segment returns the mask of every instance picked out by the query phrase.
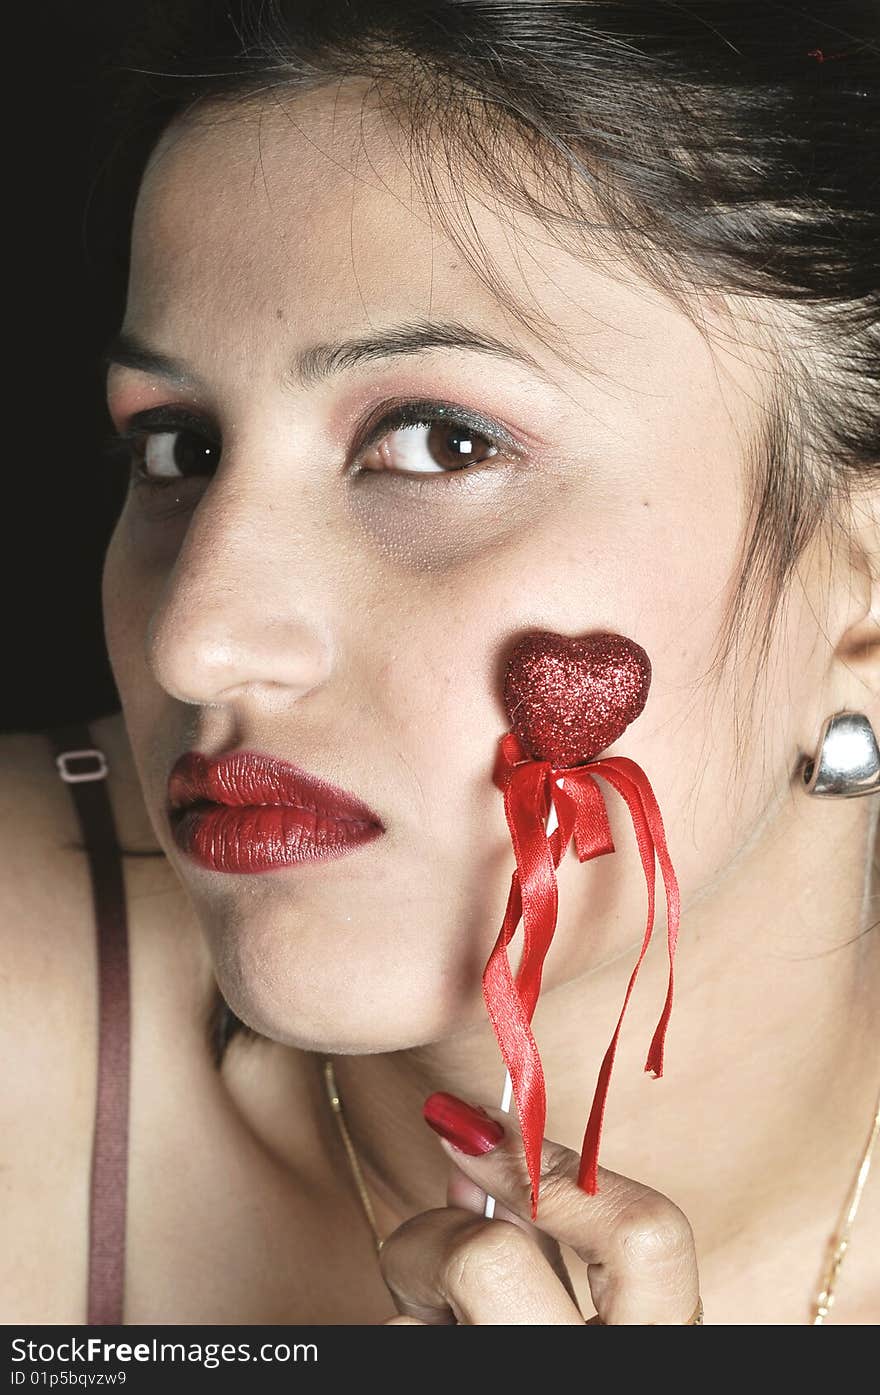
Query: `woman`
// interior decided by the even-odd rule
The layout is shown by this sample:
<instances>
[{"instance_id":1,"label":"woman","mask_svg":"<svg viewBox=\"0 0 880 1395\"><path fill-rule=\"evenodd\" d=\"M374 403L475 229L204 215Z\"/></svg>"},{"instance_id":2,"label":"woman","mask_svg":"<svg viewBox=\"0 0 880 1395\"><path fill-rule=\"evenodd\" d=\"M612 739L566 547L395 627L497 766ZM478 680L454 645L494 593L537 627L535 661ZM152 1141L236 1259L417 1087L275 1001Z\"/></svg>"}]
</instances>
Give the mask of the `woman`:
<instances>
[{"instance_id":1,"label":"woman","mask_svg":"<svg viewBox=\"0 0 880 1395\"><path fill-rule=\"evenodd\" d=\"M198 14L167 52L142 61L156 122L134 212L127 309L109 356L108 405L132 479L103 570L106 638L123 710L90 723L124 859L131 956L131 1070L124 1247L124 1322L691 1324L786 1324L877 1319L880 1176L863 1183L845 1264L820 1302L829 1245L872 1136L878 1089L878 803L873 734L880 731L880 506L876 191L863 173L876 136L877 72L864 6L839 0L807 15L774 3L323 4L240 7L226 34ZM645 923L643 874L625 805L606 800L617 856L559 865L559 921L533 1022L548 1091L539 1212L532 1221L518 1114L498 1108L503 1072L480 981L503 914L514 860L492 762L508 720L499 677L511 639L533 630L627 635L649 654L654 675L645 712L610 749L639 763L655 790L682 899L674 1008L662 1083L648 1082L643 1056L666 985L661 949L648 953L619 1043L595 1196L576 1182L586 1111ZM4 738L7 956L4 1032L12 1233L2 1290L6 1321L85 1322L87 1267L104 1261L87 1235L98 1013L90 876L73 801L42 735ZM276 812L217 823L226 758L236 752L254 780L274 761L305 809L292 835ZM213 824L174 808L185 799L214 798Z\"/></svg>"}]
</instances>

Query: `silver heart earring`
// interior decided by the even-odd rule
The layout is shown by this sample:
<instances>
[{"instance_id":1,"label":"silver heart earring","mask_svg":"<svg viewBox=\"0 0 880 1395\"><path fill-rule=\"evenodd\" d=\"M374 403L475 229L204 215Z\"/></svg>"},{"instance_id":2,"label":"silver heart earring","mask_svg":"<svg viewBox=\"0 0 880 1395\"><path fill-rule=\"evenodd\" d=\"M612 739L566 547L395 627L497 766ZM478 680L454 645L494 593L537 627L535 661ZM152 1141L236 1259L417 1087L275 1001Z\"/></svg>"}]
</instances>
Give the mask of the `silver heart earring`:
<instances>
[{"instance_id":1,"label":"silver heart earring","mask_svg":"<svg viewBox=\"0 0 880 1395\"><path fill-rule=\"evenodd\" d=\"M806 761L802 772L807 794L824 797L852 797L880 792L880 750L870 720L862 713L840 711L827 718L821 731L817 756Z\"/></svg>"}]
</instances>

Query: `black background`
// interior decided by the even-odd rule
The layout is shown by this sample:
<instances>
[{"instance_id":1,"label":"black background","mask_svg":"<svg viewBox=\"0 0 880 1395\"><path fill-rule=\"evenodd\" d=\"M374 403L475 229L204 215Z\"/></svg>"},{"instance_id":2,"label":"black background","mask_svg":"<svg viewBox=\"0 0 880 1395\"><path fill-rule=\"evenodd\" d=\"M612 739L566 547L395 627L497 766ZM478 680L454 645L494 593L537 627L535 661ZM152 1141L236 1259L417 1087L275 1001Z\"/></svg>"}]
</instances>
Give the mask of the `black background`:
<instances>
[{"instance_id":1,"label":"black background","mask_svg":"<svg viewBox=\"0 0 880 1395\"><path fill-rule=\"evenodd\" d=\"M129 0L88 0L88 4L42 4L26 21L29 34L6 48L6 63L18 67L19 92L6 139L21 158L7 165L5 184L6 223L12 237L7 259L6 303L17 311L6 320L6 362L16 367L6 377L3 524L0 530L6 627L0 706L0 730L39 730L56 722L96 718L120 707L105 650L99 585L104 552L125 492L123 472L104 463L101 446L112 428L104 404L100 354L121 321L124 304L124 265L110 215L114 176L107 174L118 132L114 130L111 75L136 10Z\"/></svg>"}]
</instances>

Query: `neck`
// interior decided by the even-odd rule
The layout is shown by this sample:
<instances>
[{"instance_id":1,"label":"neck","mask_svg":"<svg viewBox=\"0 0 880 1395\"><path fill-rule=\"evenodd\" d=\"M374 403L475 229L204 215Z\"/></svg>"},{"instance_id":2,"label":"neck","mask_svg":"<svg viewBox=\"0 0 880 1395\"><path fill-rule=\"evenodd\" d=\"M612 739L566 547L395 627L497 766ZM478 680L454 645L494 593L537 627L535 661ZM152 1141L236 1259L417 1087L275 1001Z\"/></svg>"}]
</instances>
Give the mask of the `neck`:
<instances>
[{"instance_id":1,"label":"neck","mask_svg":"<svg viewBox=\"0 0 880 1395\"><path fill-rule=\"evenodd\" d=\"M879 801L804 799L783 807L714 883L683 909L676 964L676 990L662 1080L644 1074L644 1059L667 984L661 896L656 939L646 957L624 1022L611 1081L599 1159L602 1165L667 1193L689 1216L703 1256L732 1264L744 1245L760 1235L761 1253L775 1235L830 1234L861 1154L877 1098L876 1025L880 991L880 892L876 870ZM499 1104L505 1069L488 1021L440 1042L400 1052L334 1059L341 1099L383 1234L410 1215L444 1203L449 1165L421 1116L422 1101L434 1090L447 1090L475 1103ZM542 990L533 1021L547 1086L546 1135L580 1153L598 1068L613 1030L639 947L635 940L626 953L574 980Z\"/></svg>"}]
</instances>

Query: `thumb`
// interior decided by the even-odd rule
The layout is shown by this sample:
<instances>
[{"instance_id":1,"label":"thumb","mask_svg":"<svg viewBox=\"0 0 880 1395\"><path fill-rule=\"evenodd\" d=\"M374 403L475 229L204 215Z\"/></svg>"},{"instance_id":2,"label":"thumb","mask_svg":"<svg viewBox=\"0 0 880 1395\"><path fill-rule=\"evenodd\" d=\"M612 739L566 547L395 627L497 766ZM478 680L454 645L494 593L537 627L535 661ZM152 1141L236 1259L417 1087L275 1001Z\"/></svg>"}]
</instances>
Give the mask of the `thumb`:
<instances>
[{"instance_id":1,"label":"thumb","mask_svg":"<svg viewBox=\"0 0 880 1395\"><path fill-rule=\"evenodd\" d=\"M511 1222L528 1233L563 1283L573 1301L577 1304L577 1299L558 1243L550 1236L527 1219L518 1215L501 1204L496 1202L494 1218ZM447 1205L458 1207L484 1215L487 1193L450 1160L447 1184Z\"/></svg>"}]
</instances>

